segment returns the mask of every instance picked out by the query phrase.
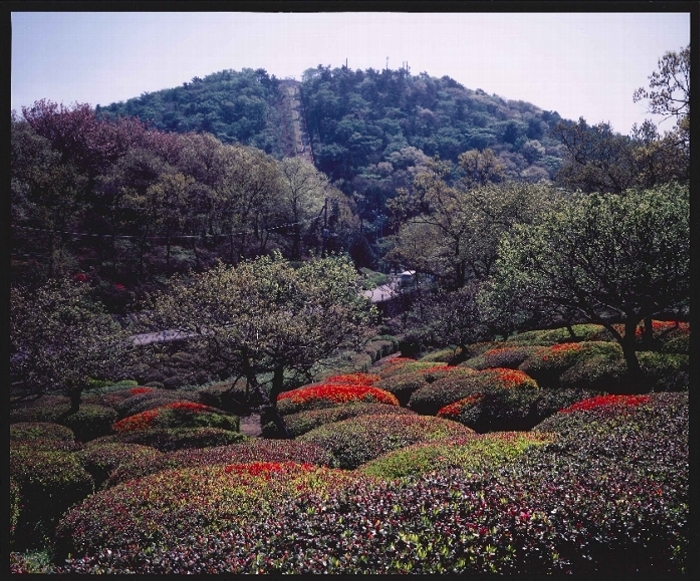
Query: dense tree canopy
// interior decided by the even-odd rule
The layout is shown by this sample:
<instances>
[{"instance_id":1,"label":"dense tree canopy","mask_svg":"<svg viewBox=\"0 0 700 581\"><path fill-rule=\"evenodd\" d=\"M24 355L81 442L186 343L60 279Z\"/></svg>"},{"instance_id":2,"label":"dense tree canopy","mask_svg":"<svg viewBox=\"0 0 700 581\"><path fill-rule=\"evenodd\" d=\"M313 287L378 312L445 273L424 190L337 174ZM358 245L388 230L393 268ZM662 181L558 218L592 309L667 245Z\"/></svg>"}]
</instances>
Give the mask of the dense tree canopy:
<instances>
[{"instance_id":1,"label":"dense tree canopy","mask_svg":"<svg viewBox=\"0 0 700 581\"><path fill-rule=\"evenodd\" d=\"M62 279L52 281L33 291L20 287L12 287L10 298L10 342L11 348L10 371L14 383L11 392L21 398L31 394L62 393L70 396L73 410L78 408L82 392L89 384L89 379L117 379L132 343L128 333L105 312L101 305L89 299L89 286L84 282Z\"/></svg>"},{"instance_id":2,"label":"dense tree canopy","mask_svg":"<svg viewBox=\"0 0 700 581\"><path fill-rule=\"evenodd\" d=\"M689 225L689 188L671 184L651 190L633 190L622 194L579 194L569 203L550 213L538 225L517 225L501 240L495 275L487 284L481 300L487 312L503 318L512 329L530 318L552 311L562 313L576 312L589 321L603 324L621 344L633 381L639 379L639 368L634 349L635 329L642 319L663 314L688 306L690 290ZM616 322L624 322L623 332L612 325Z\"/></svg>"},{"instance_id":3,"label":"dense tree canopy","mask_svg":"<svg viewBox=\"0 0 700 581\"><path fill-rule=\"evenodd\" d=\"M195 277L190 281L174 279L167 290L153 297L148 322L153 330L170 329L178 331L188 338L188 350L201 356L225 375L245 377L251 389L259 390L257 375L266 372L274 374L268 400L267 392L260 391L273 407L278 395L284 388L284 372L308 374L314 364L341 346L360 345L372 316L368 301L360 294L356 270L349 259L335 256L306 262L295 269L278 254L242 262L236 267L221 265Z\"/></svg>"}]
</instances>

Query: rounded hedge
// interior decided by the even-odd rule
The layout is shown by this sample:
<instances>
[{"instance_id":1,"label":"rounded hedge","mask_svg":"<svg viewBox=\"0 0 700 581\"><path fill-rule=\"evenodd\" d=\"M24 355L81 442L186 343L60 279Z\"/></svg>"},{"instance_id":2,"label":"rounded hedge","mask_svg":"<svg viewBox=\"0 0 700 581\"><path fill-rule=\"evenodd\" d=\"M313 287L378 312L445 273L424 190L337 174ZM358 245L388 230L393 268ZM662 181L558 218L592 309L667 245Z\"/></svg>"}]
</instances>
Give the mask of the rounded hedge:
<instances>
[{"instance_id":1,"label":"rounded hedge","mask_svg":"<svg viewBox=\"0 0 700 581\"><path fill-rule=\"evenodd\" d=\"M384 453L422 441L429 441L467 435L473 431L458 423L440 418L398 414L384 414L360 416L322 426L300 436L298 440L318 444L331 452L341 468L352 469Z\"/></svg>"},{"instance_id":2,"label":"rounded hedge","mask_svg":"<svg viewBox=\"0 0 700 581\"><path fill-rule=\"evenodd\" d=\"M515 459L531 447L551 443L554 438L554 434L519 432L496 432L482 435L477 434L449 440L433 442L423 442L384 454L358 467L359 473L386 479L391 479L416 476L437 470L452 468L461 468L469 472L491 471Z\"/></svg>"},{"instance_id":3,"label":"rounded hedge","mask_svg":"<svg viewBox=\"0 0 700 581\"><path fill-rule=\"evenodd\" d=\"M493 368L466 375L462 374L451 375L436 381L417 390L412 394L407 406L421 415L436 415L441 408L468 396L503 389L537 390L537 383L530 377L521 371L502 368Z\"/></svg>"},{"instance_id":4,"label":"rounded hedge","mask_svg":"<svg viewBox=\"0 0 700 581\"><path fill-rule=\"evenodd\" d=\"M21 549L50 547L56 521L67 508L83 499L94 491L94 481L88 472L82 467L74 453L57 450L38 450L29 443L10 443L10 455L9 474L19 488L20 502L20 510L14 532L15 545Z\"/></svg>"},{"instance_id":5,"label":"rounded hedge","mask_svg":"<svg viewBox=\"0 0 700 581\"><path fill-rule=\"evenodd\" d=\"M154 448L137 444L114 443L106 444L93 445L76 453L76 455L81 464L91 475L95 483L95 487L99 489L114 470L125 464L129 464L138 461L149 463L155 462L161 454Z\"/></svg>"},{"instance_id":6,"label":"rounded hedge","mask_svg":"<svg viewBox=\"0 0 700 581\"><path fill-rule=\"evenodd\" d=\"M119 416L119 419L175 402L185 400L197 402L200 396L195 392L186 392L178 390L171 390L149 387L145 387L146 391L141 391L134 393L117 404L115 407Z\"/></svg>"},{"instance_id":7,"label":"rounded hedge","mask_svg":"<svg viewBox=\"0 0 700 581\"><path fill-rule=\"evenodd\" d=\"M120 433L102 437L91 442L88 444L119 443L139 444L155 448L160 451L171 451L189 448L200 448L232 444L247 440L246 436L234 431L217 428L201 427L197 428L159 428Z\"/></svg>"},{"instance_id":8,"label":"rounded hedge","mask_svg":"<svg viewBox=\"0 0 700 581\"><path fill-rule=\"evenodd\" d=\"M163 428L188 428L205 427L225 429L233 431L239 431L240 425L240 418L203 404L182 400L176 400L159 407L155 408L123 418L113 425L113 430L118 433L140 430Z\"/></svg>"},{"instance_id":9,"label":"rounded hedge","mask_svg":"<svg viewBox=\"0 0 700 581\"><path fill-rule=\"evenodd\" d=\"M17 441L40 440L54 440L71 442L75 440L75 435L71 429L63 425L51 422L19 422L10 424L10 439Z\"/></svg>"},{"instance_id":10,"label":"rounded hedge","mask_svg":"<svg viewBox=\"0 0 700 581\"><path fill-rule=\"evenodd\" d=\"M380 403L398 406L399 402L393 394L369 385L331 383L305 386L280 394L277 399L277 408L280 413L286 415L314 409L320 409L352 402Z\"/></svg>"},{"instance_id":11,"label":"rounded hedge","mask_svg":"<svg viewBox=\"0 0 700 581\"><path fill-rule=\"evenodd\" d=\"M276 440L250 439L237 444L205 448L185 449L162 454L152 460L139 458L123 464L114 470L106 481L103 488L108 488L127 481L147 476L168 469L212 466L216 464L242 463L259 461L264 462L292 462L332 467L335 462L334 458L329 452L317 445L293 440Z\"/></svg>"},{"instance_id":12,"label":"rounded hedge","mask_svg":"<svg viewBox=\"0 0 700 581\"><path fill-rule=\"evenodd\" d=\"M393 405L380 403L353 402L332 407L299 412L285 415L284 420L288 430L292 437L297 437L311 430L323 425L362 415L393 414L414 414L411 410ZM263 436L270 438L279 438L281 436L275 422L269 422L262 427Z\"/></svg>"}]
</instances>

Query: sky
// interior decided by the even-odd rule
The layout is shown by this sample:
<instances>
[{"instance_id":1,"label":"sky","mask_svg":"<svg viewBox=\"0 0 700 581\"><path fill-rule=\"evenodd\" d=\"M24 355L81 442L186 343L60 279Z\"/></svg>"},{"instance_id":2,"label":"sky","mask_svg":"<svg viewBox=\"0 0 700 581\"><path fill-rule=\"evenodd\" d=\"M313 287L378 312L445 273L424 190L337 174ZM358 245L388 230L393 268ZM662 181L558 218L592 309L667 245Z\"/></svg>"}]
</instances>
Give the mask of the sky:
<instances>
[{"instance_id":1,"label":"sky","mask_svg":"<svg viewBox=\"0 0 700 581\"><path fill-rule=\"evenodd\" d=\"M661 119L647 113L645 103L632 103L634 89L648 86L648 78L665 52L678 51L690 42L690 18L688 13L366 13L144 12L12 12L12 46L11 107L17 111L42 98L69 105L75 102L104 105L182 84L224 69L263 68L279 78L301 78L303 72L320 64L338 68L347 62L350 69L399 69L406 61L413 75L425 72L434 77L449 76L471 90L481 89L509 100L523 100L572 120L583 117L591 124L608 121L615 131L628 135L633 125L649 118L658 123ZM672 119L660 125L661 130L672 129Z\"/></svg>"}]
</instances>

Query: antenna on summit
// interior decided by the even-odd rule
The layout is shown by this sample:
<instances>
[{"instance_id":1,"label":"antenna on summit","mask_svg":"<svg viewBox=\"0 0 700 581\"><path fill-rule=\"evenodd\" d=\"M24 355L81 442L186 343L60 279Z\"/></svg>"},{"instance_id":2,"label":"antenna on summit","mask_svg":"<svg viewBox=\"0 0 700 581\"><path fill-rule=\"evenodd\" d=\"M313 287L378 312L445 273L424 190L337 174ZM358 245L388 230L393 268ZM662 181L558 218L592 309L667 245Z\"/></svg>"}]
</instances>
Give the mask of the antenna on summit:
<instances>
[{"instance_id":1,"label":"antenna on summit","mask_svg":"<svg viewBox=\"0 0 700 581\"><path fill-rule=\"evenodd\" d=\"M386 60L386 70L388 70L389 66L388 68L389 57L387 55Z\"/></svg>"}]
</instances>

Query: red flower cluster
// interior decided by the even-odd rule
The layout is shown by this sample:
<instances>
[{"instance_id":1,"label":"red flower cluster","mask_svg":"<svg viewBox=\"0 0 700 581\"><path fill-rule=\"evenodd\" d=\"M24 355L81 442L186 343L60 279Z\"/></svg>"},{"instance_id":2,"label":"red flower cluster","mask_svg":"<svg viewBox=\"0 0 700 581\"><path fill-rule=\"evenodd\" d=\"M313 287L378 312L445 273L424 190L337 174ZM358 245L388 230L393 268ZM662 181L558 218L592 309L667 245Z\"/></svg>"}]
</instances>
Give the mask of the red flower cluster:
<instances>
[{"instance_id":1,"label":"red flower cluster","mask_svg":"<svg viewBox=\"0 0 700 581\"><path fill-rule=\"evenodd\" d=\"M85 282L88 280L88 276L86 274L82 273L77 273L73 275L73 279L77 282Z\"/></svg>"},{"instance_id":2,"label":"red flower cluster","mask_svg":"<svg viewBox=\"0 0 700 581\"><path fill-rule=\"evenodd\" d=\"M646 395L606 395L602 396L598 396L581 401L561 410L560 413L569 413L577 411L586 411L597 408L612 406L626 406L630 407L639 405L650 401L650 396Z\"/></svg>"},{"instance_id":3,"label":"red flower cluster","mask_svg":"<svg viewBox=\"0 0 700 581\"><path fill-rule=\"evenodd\" d=\"M170 409L191 411L195 412L204 411L209 411L213 409L206 405L190 402L177 401L166 405L129 416L118 421L113 426L114 431L118 433L140 430L149 428L154 419L158 417L162 411Z\"/></svg>"},{"instance_id":4,"label":"red flower cluster","mask_svg":"<svg viewBox=\"0 0 700 581\"><path fill-rule=\"evenodd\" d=\"M556 353L562 352L564 353L572 351L577 351L581 349L581 343L559 343L561 344L556 344L551 347L551 352Z\"/></svg>"},{"instance_id":5,"label":"red flower cluster","mask_svg":"<svg viewBox=\"0 0 700 581\"><path fill-rule=\"evenodd\" d=\"M532 382L532 378L522 371L506 368L494 368L490 370L486 370L485 372L493 372L497 374L498 378L503 384L504 387L509 388L517 387L527 382Z\"/></svg>"},{"instance_id":6,"label":"red flower cluster","mask_svg":"<svg viewBox=\"0 0 700 581\"><path fill-rule=\"evenodd\" d=\"M690 327L689 323L677 321L668 321L652 320L652 333L659 333L677 328L685 332L689 332ZM636 330L635 335L638 337L642 335L644 331L644 326L638 326Z\"/></svg>"},{"instance_id":7,"label":"red flower cluster","mask_svg":"<svg viewBox=\"0 0 700 581\"><path fill-rule=\"evenodd\" d=\"M136 388L131 388L129 391L131 395L137 395L145 393L149 393L153 391L153 389L148 387L134 387Z\"/></svg>"},{"instance_id":8,"label":"red flower cluster","mask_svg":"<svg viewBox=\"0 0 700 581\"><path fill-rule=\"evenodd\" d=\"M438 417L449 418L459 416L461 412L464 408L479 402L483 398L483 394L477 393L445 406L438 411L437 415Z\"/></svg>"},{"instance_id":9,"label":"red flower cluster","mask_svg":"<svg viewBox=\"0 0 700 581\"><path fill-rule=\"evenodd\" d=\"M324 380L324 383L335 384L358 385L372 385L381 380L380 375L358 372L356 373L336 375Z\"/></svg>"},{"instance_id":10,"label":"red flower cluster","mask_svg":"<svg viewBox=\"0 0 700 581\"><path fill-rule=\"evenodd\" d=\"M115 283L114 288L119 291L123 291L127 289L126 288L123 284L119 283Z\"/></svg>"},{"instance_id":11,"label":"red flower cluster","mask_svg":"<svg viewBox=\"0 0 700 581\"><path fill-rule=\"evenodd\" d=\"M227 474L232 474L250 476L261 476L270 481L272 473L287 472L291 469L309 472L317 468L309 463L298 464L291 462L254 462L252 463L239 463L226 466L223 471Z\"/></svg>"},{"instance_id":12,"label":"red flower cluster","mask_svg":"<svg viewBox=\"0 0 700 581\"><path fill-rule=\"evenodd\" d=\"M394 395L378 388L366 385L350 384L351 385L335 384L319 384L300 388L287 392L283 393L278 397L278 401L289 399L296 404L302 404L312 399L324 399L339 403L344 403L352 401L366 401L370 400L380 403L384 403L398 405L398 401Z\"/></svg>"}]
</instances>

